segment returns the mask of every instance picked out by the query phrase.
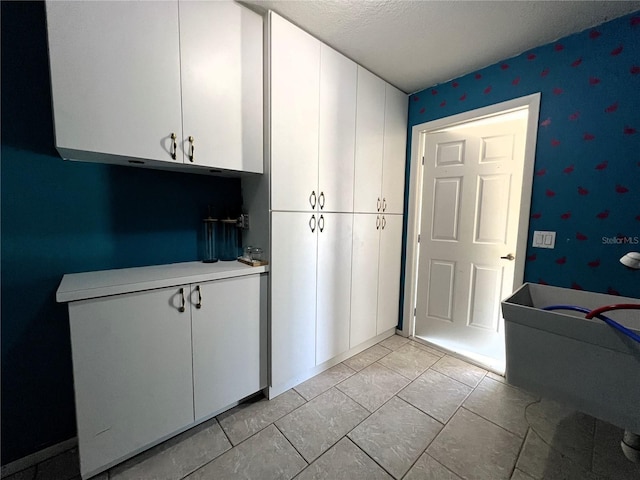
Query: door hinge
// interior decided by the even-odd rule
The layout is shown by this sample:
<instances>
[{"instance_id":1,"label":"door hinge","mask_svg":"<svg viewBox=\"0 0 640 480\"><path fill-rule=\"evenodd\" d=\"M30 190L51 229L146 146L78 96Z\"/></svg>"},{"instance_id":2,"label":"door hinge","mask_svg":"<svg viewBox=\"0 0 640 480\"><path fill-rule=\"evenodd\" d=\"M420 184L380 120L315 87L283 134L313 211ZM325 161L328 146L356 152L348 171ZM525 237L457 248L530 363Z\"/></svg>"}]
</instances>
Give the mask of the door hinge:
<instances>
[{"instance_id":1,"label":"door hinge","mask_svg":"<svg viewBox=\"0 0 640 480\"><path fill-rule=\"evenodd\" d=\"M418 243L420 243L420 242L421 237L419 233L418 236L418 241L417 239Z\"/></svg>"},{"instance_id":2,"label":"door hinge","mask_svg":"<svg viewBox=\"0 0 640 480\"><path fill-rule=\"evenodd\" d=\"M415 317L416 315L416 308L414 308L413 316Z\"/></svg>"},{"instance_id":3,"label":"door hinge","mask_svg":"<svg viewBox=\"0 0 640 480\"><path fill-rule=\"evenodd\" d=\"M426 157L422 156L422 165L424 165L424 162L425 158Z\"/></svg>"}]
</instances>

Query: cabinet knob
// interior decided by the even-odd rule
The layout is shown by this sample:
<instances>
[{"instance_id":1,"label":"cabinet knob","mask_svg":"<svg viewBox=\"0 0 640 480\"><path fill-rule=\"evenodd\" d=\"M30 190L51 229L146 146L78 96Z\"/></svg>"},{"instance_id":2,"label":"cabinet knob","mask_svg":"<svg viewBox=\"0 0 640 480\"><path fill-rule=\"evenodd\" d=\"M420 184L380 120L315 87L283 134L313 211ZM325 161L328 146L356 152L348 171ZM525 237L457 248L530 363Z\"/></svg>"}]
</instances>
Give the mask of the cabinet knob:
<instances>
[{"instance_id":1,"label":"cabinet knob","mask_svg":"<svg viewBox=\"0 0 640 480\"><path fill-rule=\"evenodd\" d=\"M189 136L188 139L190 144L189 149L189 159L192 163L194 160L194 138L193 136Z\"/></svg>"},{"instance_id":2,"label":"cabinet knob","mask_svg":"<svg viewBox=\"0 0 640 480\"><path fill-rule=\"evenodd\" d=\"M381 208L381 201L379 197L378 196L377 203L377 211L379 212Z\"/></svg>"},{"instance_id":3,"label":"cabinet knob","mask_svg":"<svg viewBox=\"0 0 640 480\"><path fill-rule=\"evenodd\" d=\"M382 228L384 231L386 224L386 220L384 214L382 217Z\"/></svg>"},{"instance_id":4,"label":"cabinet knob","mask_svg":"<svg viewBox=\"0 0 640 480\"><path fill-rule=\"evenodd\" d=\"M178 310L180 311L178 312L184 313L185 311L185 301L184 288L180 288L180 290L179 292L181 296L181 305Z\"/></svg>"},{"instance_id":5,"label":"cabinet knob","mask_svg":"<svg viewBox=\"0 0 640 480\"><path fill-rule=\"evenodd\" d=\"M315 209L316 203L316 195L315 191L312 191L310 196L309 198L309 202L312 208Z\"/></svg>"},{"instance_id":6,"label":"cabinet knob","mask_svg":"<svg viewBox=\"0 0 640 480\"><path fill-rule=\"evenodd\" d=\"M170 152L172 159L176 159L177 150L177 146L176 139L177 138L175 133L171 133L172 146Z\"/></svg>"},{"instance_id":7,"label":"cabinet knob","mask_svg":"<svg viewBox=\"0 0 640 480\"><path fill-rule=\"evenodd\" d=\"M324 208L325 201L325 197L323 192L320 192L319 201L320 210Z\"/></svg>"},{"instance_id":8,"label":"cabinet knob","mask_svg":"<svg viewBox=\"0 0 640 480\"><path fill-rule=\"evenodd\" d=\"M316 226L316 220L315 215L312 215L311 219L310 217L309 226L310 228L312 233L315 232Z\"/></svg>"},{"instance_id":9,"label":"cabinet knob","mask_svg":"<svg viewBox=\"0 0 640 480\"><path fill-rule=\"evenodd\" d=\"M324 228L324 219L323 215L321 215L318 221L318 225L320 232L323 232Z\"/></svg>"},{"instance_id":10,"label":"cabinet knob","mask_svg":"<svg viewBox=\"0 0 640 480\"><path fill-rule=\"evenodd\" d=\"M200 286L198 285L196 288L196 289L198 296L198 303L196 304L196 308L199 309L202 307L202 299Z\"/></svg>"},{"instance_id":11,"label":"cabinet knob","mask_svg":"<svg viewBox=\"0 0 640 480\"><path fill-rule=\"evenodd\" d=\"M387 206L386 202L386 198L383 198L382 207L382 211L385 212L386 210L386 206Z\"/></svg>"},{"instance_id":12,"label":"cabinet knob","mask_svg":"<svg viewBox=\"0 0 640 480\"><path fill-rule=\"evenodd\" d=\"M379 230L380 226L380 217L378 214L376 221L376 229Z\"/></svg>"}]
</instances>

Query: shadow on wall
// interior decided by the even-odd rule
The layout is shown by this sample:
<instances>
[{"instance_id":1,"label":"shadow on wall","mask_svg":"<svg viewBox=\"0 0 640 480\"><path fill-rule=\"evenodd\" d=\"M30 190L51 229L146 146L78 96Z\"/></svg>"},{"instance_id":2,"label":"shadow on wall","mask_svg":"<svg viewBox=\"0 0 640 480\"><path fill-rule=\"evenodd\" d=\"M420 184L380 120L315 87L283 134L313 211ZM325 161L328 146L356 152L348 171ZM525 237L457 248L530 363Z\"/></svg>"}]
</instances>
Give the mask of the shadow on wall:
<instances>
[{"instance_id":1,"label":"shadow on wall","mask_svg":"<svg viewBox=\"0 0 640 480\"><path fill-rule=\"evenodd\" d=\"M2 115L1 214L2 241L1 250L2 407L2 464L7 463L76 435L67 306L55 304L55 291L64 273L198 260L199 256L199 232L209 204L215 206L214 214L237 214L241 206L240 180L124 167L62 161L54 147L44 2L1 2Z\"/></svg>"}]
</instances>

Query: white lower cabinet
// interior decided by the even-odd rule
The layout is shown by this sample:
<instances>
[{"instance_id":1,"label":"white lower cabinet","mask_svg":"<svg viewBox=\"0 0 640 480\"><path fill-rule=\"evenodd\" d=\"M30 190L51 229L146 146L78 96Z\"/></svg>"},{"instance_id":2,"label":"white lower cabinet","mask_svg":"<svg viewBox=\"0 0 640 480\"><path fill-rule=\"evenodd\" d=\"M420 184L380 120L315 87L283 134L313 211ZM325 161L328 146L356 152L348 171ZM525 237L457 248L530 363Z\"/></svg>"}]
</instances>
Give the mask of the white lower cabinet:
<instances>
[{"instance_id":1,"label":"white lower cabinet","mask_svg":"<svg viewBox=\"0 0 640 480\"><path fill-rule=\"evenodd\" d=\"M261 299L261 288L260 275L247 276L192 285L190 297L192 324L194 400L195 420L203 418L261 389L266 382L265 370L261 369L261 355L266 353L261 345L260 302L253 299Z\"/></svg>"},{"instance_id":2,"label":"white lower cabinet","mask_svg":"<svg viewBox=\"0 0 640 480\"><path fill-rule=\"evenodd\" d=\"M189 291L189 285L113 296L69 303L69 309L78 436L80 452L81 472L84 476L114 462L132 452L137 452L145 446L176 431L194 421L191 342L191 321L189 310L180 312L184 292Z\"/></svg>"},{"instance_id":3,"label":"white lower cabinet","mask_svg":"<svg viewBox=\"0 0 640 480\"><path fill-rule=\"evenodd\" d=\"M283 386L298 383L311 368L349 350L349 322L350 310L352 214L301 212L272 212L272 264L270 272L271 288L271 384L278 392Z\"/></svg>"},{"instance_id":4,"label":"white lower cabinet","mask_svg":"<svg viewBox=\"0 0 640 480\"><path fill-rule=\"evenodd\" d=\"M350 341L350 347L354 347L396 326L398 322L402 231L402 215L354 214L352 273Z\"/></svg>"},{"instance_id":5,"label":"white lower cabinet","mask_svg":"<svg viewBox=\"0 0 640 480\"><path fill-rule=\"evenodd\" d=\"M81 471L83 479L91 476L219 412L267 386L266 363L266 275L253 274L215 280L69 302L69 311Z\"/></svg>"}]
</instances>

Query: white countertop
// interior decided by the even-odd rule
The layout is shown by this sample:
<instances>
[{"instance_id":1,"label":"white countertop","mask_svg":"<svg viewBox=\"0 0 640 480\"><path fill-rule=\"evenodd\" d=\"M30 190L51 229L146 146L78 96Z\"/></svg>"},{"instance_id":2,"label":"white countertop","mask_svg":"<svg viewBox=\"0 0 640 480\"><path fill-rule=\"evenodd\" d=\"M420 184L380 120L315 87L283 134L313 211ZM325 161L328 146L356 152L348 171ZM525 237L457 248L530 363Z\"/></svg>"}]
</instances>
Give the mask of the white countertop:
<instances>
[{"instance_id":1,"label":"white countertop","mask_svg":"<svg viewBox=\"0 0 640 480\"><path fill-rule=\"evenodd\" d=\"M60 303L153 289L241 276L264 273L268 271L268 266L252 267L236 261L220 261L215 263L189 262L164 265L97 271L64 275L56 294L56 300Z\"/></svg>"}]
</instances>

